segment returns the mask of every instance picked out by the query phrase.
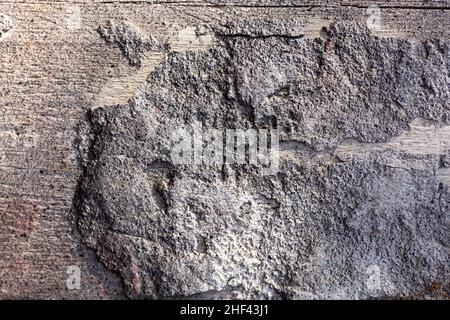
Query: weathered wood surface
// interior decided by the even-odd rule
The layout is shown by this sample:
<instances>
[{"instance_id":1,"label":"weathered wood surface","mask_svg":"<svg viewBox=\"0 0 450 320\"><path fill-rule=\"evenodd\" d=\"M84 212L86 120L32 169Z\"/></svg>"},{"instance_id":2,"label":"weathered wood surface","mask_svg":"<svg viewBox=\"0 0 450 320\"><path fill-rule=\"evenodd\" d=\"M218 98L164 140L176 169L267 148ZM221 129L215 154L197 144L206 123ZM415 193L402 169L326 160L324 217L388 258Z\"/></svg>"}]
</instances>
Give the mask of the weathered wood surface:
<instances>
[{"instance_id":1,"label":"weathered wood surface","mask_svg":"<svg viewBox=\"0 0 450 320\"><path fill-rule=\"evenodd\" d=\"M434 1L246 1L242 0L224 1L217 0L203 1L88 0L68 1L8 0L0 2L0 13L12 18L13 28L0 39L0 298L118 298L123 296L120 280L101 265L92 253L81 244L74 225L73 199L80 173L80 167L77 161L77 129L87 110L100 105L125 102L152 69L165 55L156 55L149 60L148 65L140 70L130 66L119 49L106 43L98 34L97 29L109 20L130 21L147 34L157 36L181 35L176 42L179 48L188 49L193 46L188 28L199 25L215 25L236 20L260 20L301 18L308 22L303 30L290 30L294 34L318 35L322 27L334 21L348 20L363 21L367 18L366 7L370 4L378 4L382 9L382 35L426 39L434 37L448 39L450 27L450 0ZM82 285L80 290L66 289L67 267L73 265L81 266ZM423 134L418 129L407 140L420 148L431 137L425 128ZM345 145L342 152L360 152L369 145ZM448 144L449 128L438 131L438 140ZM81 21L79 26L71 25L71 14L79 9ZM402 144L395 141L381 147L397 147Z\"/></svg>"}]
</instances>

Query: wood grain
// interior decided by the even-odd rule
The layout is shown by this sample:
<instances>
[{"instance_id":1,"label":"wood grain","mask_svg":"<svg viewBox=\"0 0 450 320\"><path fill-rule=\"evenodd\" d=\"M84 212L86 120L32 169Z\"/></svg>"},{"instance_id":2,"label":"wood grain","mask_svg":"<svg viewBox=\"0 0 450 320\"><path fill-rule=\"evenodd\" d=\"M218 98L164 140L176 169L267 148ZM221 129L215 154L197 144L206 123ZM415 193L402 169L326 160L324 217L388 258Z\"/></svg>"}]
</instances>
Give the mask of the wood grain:
<instances>
[{"instance_id":1,"label":"wood grain","mask_svg":"<svg viewBox=\"0 0 450 320\"><path fill-rule=\"evenodd\" d=\"M146 67L139 69L131 67L119 49L106 43L98 34L98 27L110 20L131 21L146 33L158 37L167 37L175 32L181 34L180 47L189 46L189 34L182 31L197 25L218 25L237 20L244 21L271 19L290 19L294 17L305 19L307 27L299 32L312 36L317 35L323 26L334 21L363 21L367 19L365 7L374 1L190 1L100 0L48 1L8 0L0 2L0 12L11 17L14 25L12 30L0 40L0 298L123 298L122 286L118 277L105 269L97 260L94 253L86 249L80 242L74 224L73 199L81 171L77 159L77 128L89 108L115 103L124 103L163 56L157 54L150 58ZM382 9L383 27L387 35L426 39L437 37L448 39L450 1L375 1ZM67 266L80 265L82 273L82 290L68 290L66 286ZM79 8L81 20L80 28L70 28L68 22L75 6ZM426 138L412 135L411 140ZM360 149L367 146L351 146ZM448 140L447 130L443 137Z\"/></svg>"}]
</instances>

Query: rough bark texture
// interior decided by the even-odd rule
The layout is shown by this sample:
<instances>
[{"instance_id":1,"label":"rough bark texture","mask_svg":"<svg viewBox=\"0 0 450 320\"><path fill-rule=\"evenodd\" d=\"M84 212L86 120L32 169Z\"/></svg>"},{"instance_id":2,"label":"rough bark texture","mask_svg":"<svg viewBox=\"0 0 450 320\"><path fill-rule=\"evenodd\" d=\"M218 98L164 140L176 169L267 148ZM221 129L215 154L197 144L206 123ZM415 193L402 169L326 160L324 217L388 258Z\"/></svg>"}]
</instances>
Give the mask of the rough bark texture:
<instances>
[{"instance_id":1,"label":"rough bark texture","mask_svg":"<svg viewBox=\"0 0 450 320\"><path fill-rule=\"evenodd\" d=\"M449 1L208 1L137 1L12 1L0 3L0 107L1 111L0 136L0 298L150 298L174 297L215 298L333 298L408 297L447 298L449 293L450 223L450 154ZM197 121L207 128L280 128L280 166L277 174L265 175L259 166L179 166L170 159L172 130ZM370 30L366 28L367 8L372 3L381 7L381 28ZM81 267L81 289L71 291L66 286L68 265ZM380 286L372 285L374 271L379 274Z\"/></svg>"}]
</instances>

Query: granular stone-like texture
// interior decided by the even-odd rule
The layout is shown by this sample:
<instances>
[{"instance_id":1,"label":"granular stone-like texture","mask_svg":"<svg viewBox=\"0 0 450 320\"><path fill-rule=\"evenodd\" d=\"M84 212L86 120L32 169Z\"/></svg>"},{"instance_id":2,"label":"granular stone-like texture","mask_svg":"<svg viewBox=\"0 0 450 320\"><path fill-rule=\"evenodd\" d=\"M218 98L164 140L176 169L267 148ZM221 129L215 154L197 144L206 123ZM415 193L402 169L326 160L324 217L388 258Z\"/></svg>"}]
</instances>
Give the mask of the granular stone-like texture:
<instances>
[{"instance_id":1,"label":"granular stone-like texture","mask_svg":"<svg viewBox=\"0 0 450 320\"><path fill-rule=\"evenodd\" d=\"M368 143L385 142L407 130L413 120L421 118L450 126L449 42L443 40L423 41L373 37L363 24L338 23L321 32L321 37L309 39L268 31L258 35L220 33L211 49L201 52L171 53L152 73L128 104L98 108L90 113L83 152L85 169L78 196L79 229L84 240L107 267L119 273L130 298L273 298L277 299L409 297L426 294L431 286L443 288L441 294L446 296L450 269L450 194L448 185L439 181L436 172L448 162L449 153L416 154L405 151L376 149L353 157L340 157L334 151L346 138ZM220 166L176 165L171 159L173 129L199 122L207 129L279 128L280 132L280 165L277 174L265 175L257 166L224 164Z\"/></svg>"},{"instance_id":2,"label":"granular stone-like texture","mask_svg":"<svg viewBox=\"0 0 450 320\"><path fill-rule=\"evenodd\" d=\"M12 20L11 18L3 14L0 14L0 38L5 34L12 29L13 25Z\"/></svg>"},{"instance_id":3,"label":"granular stone-like texture","mask_svg":"<svg viewBox=\"0 0 450 320\"><path fill-rule=\"evenodd\" d=\"M146 36L134 25L130 23L121 21L122 22L109 21L106 25L99 28L98 31L102 38L109 43L117 45L128 60L131 66L141 67L143 59L145 58L146 53L153 51L163 50L164 46L158 42L155 38Z\"/></svg>"}]
</instances>

